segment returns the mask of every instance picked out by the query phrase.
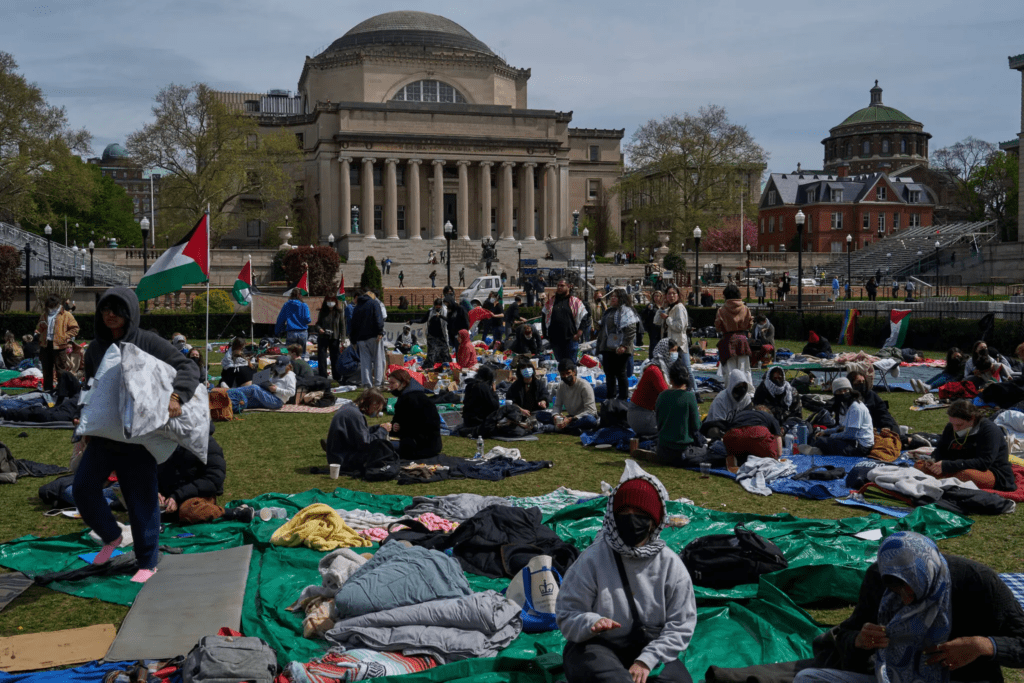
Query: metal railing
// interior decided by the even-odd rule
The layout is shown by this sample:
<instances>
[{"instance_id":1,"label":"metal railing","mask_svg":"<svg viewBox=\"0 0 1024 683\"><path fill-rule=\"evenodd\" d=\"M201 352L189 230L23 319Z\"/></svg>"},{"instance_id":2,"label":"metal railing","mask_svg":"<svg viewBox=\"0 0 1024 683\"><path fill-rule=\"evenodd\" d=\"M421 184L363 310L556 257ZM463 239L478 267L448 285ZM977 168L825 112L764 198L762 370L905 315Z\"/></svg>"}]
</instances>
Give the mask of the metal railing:
<instances>
[{"instance_id":1,"label":"metal railing","mask_svg":"<svg viewBox=\"0 0 1024 683\"><path fill-rule=\"evenodd\" d=\"M95 285L131 285L130 271L126 268L120 267L98 259L92 264L87 249L80 249L77 253L65 246L7 223L0 222L0 243L14 247L23 252L26 246L32 246L31 269L33 277L49 277L52 257L52 274L54 278L73 279L78 284L86 284L95 270ZM19 272L24 273L25 269L24 258L19 262Z\"/></svg>"}]
</instances>

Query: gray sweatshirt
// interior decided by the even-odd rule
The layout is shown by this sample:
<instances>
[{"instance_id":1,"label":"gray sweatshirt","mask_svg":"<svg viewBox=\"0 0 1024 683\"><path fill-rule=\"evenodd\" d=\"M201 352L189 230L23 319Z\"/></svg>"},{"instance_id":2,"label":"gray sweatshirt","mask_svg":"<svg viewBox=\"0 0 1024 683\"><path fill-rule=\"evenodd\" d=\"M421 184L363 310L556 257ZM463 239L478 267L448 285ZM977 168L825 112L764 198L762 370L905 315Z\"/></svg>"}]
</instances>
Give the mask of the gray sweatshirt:
<instances>
[{"instance_id":1,"label":"gray sweatshirt","mask_svg":"<svg viewBox=\"0 0 1024 683\"><path fill-rule=\"evenodd\" d=\"M680 557L666 546L659 554L647 559L622 558L639 613L649 636L655 636L637 659L653 670L658 664L676 659L687 648L695 628L697 616L693 586L689 575ZM556 602L556 617L559 628L568 641L582 642L599 635L614 644L624 645L632 626L631 613L615 562L613 548L599 535L592 545L577 559L565 574ZM589 630L603 616L620 623L621 627L596 635Z\"/></svg>"},{"instance_id":2,"label":"gray sweatshirt","mask_svg":"<svg viewBox=\"0 0 1024 683\"><path fill-rule=\"evenodd\" d=\"M561 381L557 386L553 410L557 412L565 411L571 417L577 417L587 414L597 416L597 411L593 388L587 380L577 377L572 387Z\"/></svg>"}]
</instances>

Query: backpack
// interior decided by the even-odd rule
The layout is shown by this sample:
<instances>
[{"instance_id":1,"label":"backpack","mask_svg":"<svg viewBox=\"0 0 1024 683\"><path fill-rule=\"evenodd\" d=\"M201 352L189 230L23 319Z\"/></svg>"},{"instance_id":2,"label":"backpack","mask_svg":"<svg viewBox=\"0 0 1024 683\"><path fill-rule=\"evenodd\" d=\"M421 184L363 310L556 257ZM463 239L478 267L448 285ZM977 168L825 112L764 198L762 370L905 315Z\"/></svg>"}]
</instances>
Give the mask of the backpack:
<instances>
[{"instance_id":1,"label":"backpack","mask_svg":"<svg viewBox=\"0 0 1024 683\"><path fill-rule=\"evenodd\" d=\"M523 632L534 633L557 630L555 606L562 577L554 567L552 557L547 555L536 555L513 578L504 592L507 598L522 607Z\"/></svg>"},{"instance_id":2,"label":"backpack","mask_svg":"<svg viewBox=\"0 0 1024 683\"><path fill-rule=\"evenodd\" d=\"M254 637L217 636L204 636L186 657L182 667L183 683L236 683L240 681L250 681L256 683L273 683L278 670L276 654L263 639Z\"/></svg>"},{"instance_id":3,"label":"backpack","mask_svg":"<svg viewBox=\"0 0 1024 683\"><path fill-rule=\"evenodd\" d=\"M685 546L680 555L695 585L718 589L729 588L744 584L756 584L760 575L788 568L788 563L778 546L745 528L741 523L734 528L734 534L713 534L696 539Z\"/></svg>"},{"instance_id":4,"label":"backpack","mask_svg":"<svg viewBox=\"0 0 1024 683\"><path fill-rule=\"evenodd\" d=\"M629 404L627 400L608 398L603 402L599 411L600 428L614 427L623 428L629 428L628 417Z\"/></svg>"},{"instance_id":5,"label":"backpack","mask_svg":"<svg viewBox=\"0 0 1024 683\"><path fill-rule=\"evenodd\" d=\"M228 395L228 390L224 388L214 388L209 393L210 417L212 421L229 421L233 419L233 407L232 402Z\"/></svg>"},{"instance_id":6,"label":"backpack","mask_svg":"<svg viewBox=\"0 0 1024 683\"><path fill-rule=\"evenodd\" d=\"M381 439L373 439L369 445L366 458L360 465L362 469L361 478L366 481L388 481L397 478L400 470L400 459L398 453L389 441Z\"/></svg>"}]
</instances>

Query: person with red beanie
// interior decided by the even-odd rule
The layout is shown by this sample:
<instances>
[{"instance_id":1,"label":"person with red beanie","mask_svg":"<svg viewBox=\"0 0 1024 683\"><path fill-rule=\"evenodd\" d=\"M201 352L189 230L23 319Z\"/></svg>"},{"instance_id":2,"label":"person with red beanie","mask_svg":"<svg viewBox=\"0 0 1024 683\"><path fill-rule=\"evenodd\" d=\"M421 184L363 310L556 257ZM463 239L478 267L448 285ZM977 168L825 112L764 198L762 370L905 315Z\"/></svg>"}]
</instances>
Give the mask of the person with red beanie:
<instances>
[{"instance_id":1,"label":"person with red beanie","mask_svg":"<svg viewBox=\"0 0 1024 683\"><path fill-rule=\"evenodd\" d=\"M666 523L667 492L659 480L642 469L634 460L628 460L619 485L608 499L601 532L565 574L556 602L556 621L567 642L563 655L564 672L568 683L631 679L635 683L692 683L692 677L679 657L690 642L697 619L693 583L680 557L669 549L659 536ZM664 662L666 666L657 677L648 677L651 671Z\"/></svg>"}]
</instances>

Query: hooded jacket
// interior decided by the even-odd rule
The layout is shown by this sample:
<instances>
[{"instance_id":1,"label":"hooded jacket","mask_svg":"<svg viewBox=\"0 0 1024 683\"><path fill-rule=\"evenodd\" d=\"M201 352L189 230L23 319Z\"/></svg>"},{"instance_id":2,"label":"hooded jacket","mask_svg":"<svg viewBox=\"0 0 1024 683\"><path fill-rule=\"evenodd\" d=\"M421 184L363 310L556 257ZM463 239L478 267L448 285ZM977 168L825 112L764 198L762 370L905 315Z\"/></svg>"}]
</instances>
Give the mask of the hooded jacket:
<instances>
[{"instance_id":1,"label":"hooded jacket","mask_svg":"<svg viewBox=\"0 0 1024 683\"><path fill-rule=\"evenodd\" d=\"M407 387L398 395L394 410L393 423L400 425L397 434L399 441L399 454L402 459L426 458L440 453L442 449L440 430L441 419L436 406L431 402L422 385L413 378Z\"/></svg>"},{"instance_id":2,"label":"hooded jacket","mask_svg":"<svg viewBox=\"0 0 1024 683\"><path fill-rule=\"evenodd\" d=\"M158 490L164 496L174 498L179 507L185 500L198 497L215 497L223 495L223 486L226 476L226 462L222 448L213 437L214 425L210 424L210 435L207 448L207 460L205 464L188 450L180 446L176 448L169 459L157 467Z\"/></svg>"},{"instance_id":3,"label":"hooded jacket","mask_svg":"<svg viewBox=\"0 0 1024 683\"><path fill-rule=\"evenodd\" d=\"M654 530L648 544L654 552L644 552L645 546L630 550L630 554L622 554L621 558L646 635L650 640L636 659L652 670L659 664L677 659L680 653L686 650L693 634L697 619L693 583L680 557L657 538L668 519L665 509L668 493L657 479L643 470L633 461L627 460L621 483L640 477L658 489L662 505L662 522ZM559 628L567 640L580 643L598 636L613 645L625 647L633 622L625 590L616 566L614 546L620 543L612 512L615 494L609 496L602 529L591 545L566 571L556 602L556 617ZM603 616L619 623L621 627L595 635L590 629Z\"/></svg>"},{"instance_id":4,"label":"hooded jacket","mask_svg":"<svg viewBox=\"0 0 1024 683\"><path fill-rule=\"evenodd\" d=\"M375 338L383 334L384 328L384 321L380 308L374 300L364 294L358 298L349 329L350 340L354 343Z\"/></svg>"},{"instance_id":5,"label":"hooded jacket","mask_svg":"<svg viewBox=\"0 0 1024 683\"><path fill-rule=\"evenodd\" d=\"M738 384L747 382L746 374L742 370L734 369L730 371L728 385L726 389L718 394L711 404L705 422L720 421L731 422L738 412L751 406L751 397L749 389L739 401L732 396L732 389Z\"/></svg>"},{"instance_id":6,"label":"hooded jacket","mask_svg":"<svg viewBox=\"0 0 1024 683\"><path fill-rule=\"evenodd\" d=\"M195 362L177 350L167 341L157 335L139 328L140 318L139 302L134 292L130 289L123 287L114 287L107 290L100 298L95 316L95 338L86 349L84 365L86 379L93 377L111 343L131 343L142 351L166 363L174 368L176 373L172 386L184 405L191 399L200 381L200 371ZM115 342L110 331L103 322L101 311L106 303L115 299L120 300L126 307L129 313L124 335Z\"/></svg>"},{"instance_id":7,"label":"hooded jacket","mask_svg":"<svg viewBox=\"0 0 1024 683\"><path fill-rule=\"evenodd\" d=\"M726 301L724 305L717 310L715 321L715 329L724 334L732 332L745 332L751 329L753 321L749 308L739 299L731 299Z\"/></svg>"}]
</instances>

